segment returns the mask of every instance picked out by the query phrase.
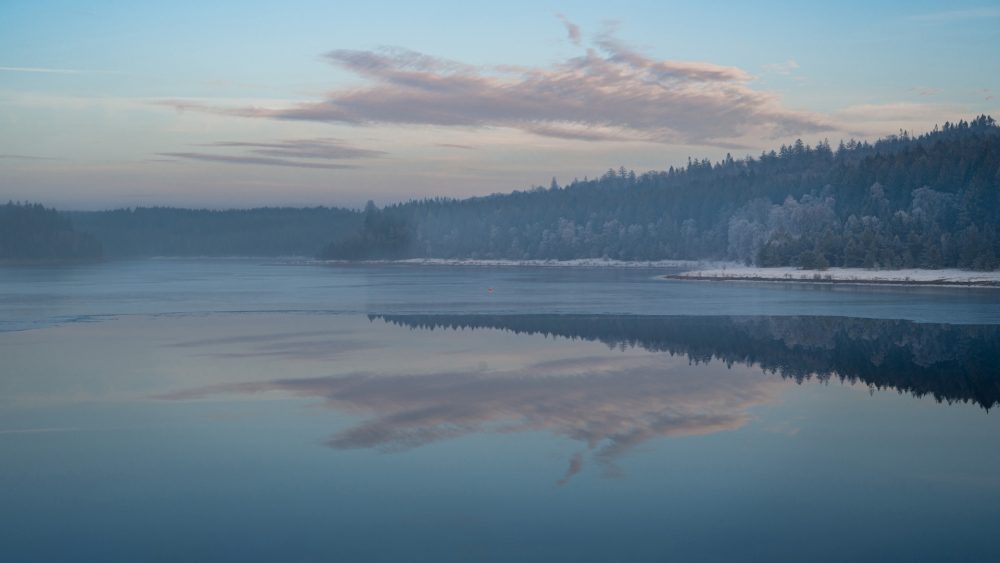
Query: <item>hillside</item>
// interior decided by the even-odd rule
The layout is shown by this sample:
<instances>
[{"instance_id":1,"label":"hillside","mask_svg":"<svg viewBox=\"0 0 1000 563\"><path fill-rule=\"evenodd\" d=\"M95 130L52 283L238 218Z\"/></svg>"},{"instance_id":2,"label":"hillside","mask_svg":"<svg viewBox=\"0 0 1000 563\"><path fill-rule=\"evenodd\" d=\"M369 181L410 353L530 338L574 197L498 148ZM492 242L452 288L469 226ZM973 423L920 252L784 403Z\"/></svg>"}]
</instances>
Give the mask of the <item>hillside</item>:
<instances>
[{"instance_id":1,"label":"hillside","mask_svg":"<svg viewBox=\"0 0 1000 563\"><path fill-rule=\"evenodd\" d=\"M377 221L369 218L355 239L373 241L367 255L384 258L388 251L399 257L558 259L601 257L626 260L725 258L765 266L788 265L808 268L843 267L996 269L1000 252L997 225L1000 218L1000 129L991 117L982 116L970 122L949 123L917 138L904 133L869 144L852 141L834 148L824 142L812 148L800 141L754 158L692 161L685 167L638 175L624 169L610 170L600 178L526 191L461 200L422 200L383 208ZM371 231L373 224L393 233L391 250L379 245L380 233ZM337 259L339 246L332 245L324 256ZM400 231L406 231L407 245L399 244ZM351 246L351 258L366 254Z\"/></svg>"}]
</instances>

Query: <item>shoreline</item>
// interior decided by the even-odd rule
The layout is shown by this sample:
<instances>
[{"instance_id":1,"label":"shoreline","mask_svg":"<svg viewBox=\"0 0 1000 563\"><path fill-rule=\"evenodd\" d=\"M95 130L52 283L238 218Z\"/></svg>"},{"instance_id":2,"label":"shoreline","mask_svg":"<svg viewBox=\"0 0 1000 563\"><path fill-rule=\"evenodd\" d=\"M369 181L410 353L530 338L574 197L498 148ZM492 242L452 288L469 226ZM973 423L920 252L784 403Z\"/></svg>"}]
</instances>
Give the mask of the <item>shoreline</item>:
<instances>
[{"instance_id":1,"label":"shoreline","mask_svg":"<svg viewBox=\"0 0 1000 563\"><path fill-rule=\"evenodd\" d=\"M915 269L897 270L870 270L859 268L831 268L823 271L809 270L799 270L791 267L765 268L739 266L732 268L694 270L680 273L663 275L660 279L692 281L735 282L802 283L836 285L846 284L857 285L880 285L903 286L1000 288L1000 271L982 272L952 269L934 270Z\"/></svg>"},{"instance_id":2,"label":"shoreline","mask_svg":"<svg viewBox=\"0 0 1000 563\"><path fill-rule=\"evenodd\" d=\"M364 266L368 265L494 268L599 268L622 269L667 269L675 272L657 275L660 280L731 282L800 283L827 285L875 285L933 287L1000 288L1000 271L979 271L952 269L931 270L927 269L873 270L861 268L829 268L825 270L802 270L792 267L753 267L731 262L714 260L668 260L634 261L588 258L564 260L546 259L513 260L507 259L461 259L419 258L388 260L322 260L299 256L155 256L65 260L0 260L0 267L71 266L125 260L201 261L262 260L279 264L330 266Z\"/></svg>"},{"instance_id":3,"label":"shoreline","mask_svg":"<svg viewBox=\"0 0 1000 563\"><path fill-rule=\"evenodd\" d=\"M710 267L723 263L715 261L677 260L633 261L590 258L563 260L547 259L512 260L504 259L451 259L429 258L414 258L412 259L386 260L363 260L359 261L343 260L307 260L308 263L327 265L397 265L428 266L491 267L522 267L577 268L583 267L596 268L641 268L645 269L666 268L676 269L681 268L688 269Z\"/></svg>"}]
</instances>

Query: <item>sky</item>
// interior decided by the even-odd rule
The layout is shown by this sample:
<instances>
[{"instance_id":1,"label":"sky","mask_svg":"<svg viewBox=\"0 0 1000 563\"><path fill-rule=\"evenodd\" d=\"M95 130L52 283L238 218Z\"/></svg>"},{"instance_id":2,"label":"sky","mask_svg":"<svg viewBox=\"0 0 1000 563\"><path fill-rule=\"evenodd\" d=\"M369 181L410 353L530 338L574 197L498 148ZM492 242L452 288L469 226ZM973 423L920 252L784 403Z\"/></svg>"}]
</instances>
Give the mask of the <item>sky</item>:
<instances>
[{"instance_id":1,"label":"sky","mask_svg":"<svg viewBox=\"0 0 1000 563\"><path fill-rule=\"evenodd\" d=\"M0 3L0 199L38 202L70 210L162 205L220 208L271 205L329 205L359 207L370 199L382 204L427 197L470 197L592 177L621 166L640 172L685 164L687 159L753 156L799 138L809 143L927 131L936 125L1000 111L1000 2L687 2L357 2L167 2L4 0Z\"/></svg>"}]
</instances>

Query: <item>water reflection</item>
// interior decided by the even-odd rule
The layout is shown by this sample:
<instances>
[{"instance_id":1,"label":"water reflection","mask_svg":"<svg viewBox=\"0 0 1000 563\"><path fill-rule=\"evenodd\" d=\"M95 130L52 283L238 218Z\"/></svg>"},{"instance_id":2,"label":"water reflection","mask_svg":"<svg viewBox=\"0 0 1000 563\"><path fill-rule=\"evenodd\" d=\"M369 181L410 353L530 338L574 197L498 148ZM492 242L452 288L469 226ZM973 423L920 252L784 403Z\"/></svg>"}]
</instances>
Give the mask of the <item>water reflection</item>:
<instances>
[{"instance_id":1,"label":"water reflection","mask_svg":"<svg viewBox=\"0 0 1000 563\"><path fill-rule=\"evenodd\" d=\"M660 317L551 315L369 316L370 321L419 331L429 354L435 354L435 341L469 338L472 354L524 356L517 366L458 368L444 353L431 373L399 367L350 372L326 377L291 378L209 386L161 395L162 399L187 400L219 395L275 392L320 399L326 407L363 416L363 421L332 436L326 443L337 449L370 448L390 451L411 448L476 432L548 431L583 443L588 451L573 454L560 485L582 470L588 457L608 476L618 473L617 461L638 445L658 437L699 435L740 428L751 420L751 408L776 400L782 389L796 381L834 378L946 401L972 402L988 409L1000 401L1000 326L918 324L904 321L819 317ZM510 343L494 345L495 331L602 342L612 350L565 347L557 354L543 354ZM277 352L270 340L244 339L245 344L263 346L266 352ZM292 345L280 351L294 353L299 347ZM295 342L291 334L278 340Z\"/></svg>"},{"instance_id":2,"label":"water reflection","mask_svg":"<svg viewBox=\"0 0 1000 563\"><path fill-rule=\"evenodd\" d=\"M348 330L327 330L284 332L187 340L171 344L176 348L191 348L209 350L203 355L218 358L260 358L271 357L291 359L333 360L347 352L353 352L371 348L372 344L352 337ZM217 348L234 344L251 345L250 349L236 352L230 351L218 351Z\"/></svg>"},{"instance_id":3,"label":"water reflection","mask_svg":"<svg viewBox=\"0 0 1000 563\"><path fill-rule=\"evenodd\" d=\"M929 395L942 402L971 402L988 410L1000 402L1000 325L961 325L918 323L909 321L837 317L682 317L542 315L412 316L371 316L395 324L416 329L499 329L521 334L537 334L603 342L613 348L639 347L646 350L684 356L694 364L716 359L730 364L754 365L797 381L835 377L853 383L863 383L875 389L893 389L919 397Z\"/></svg>"},{"instance_id":4,"label":"water reflection","mask_svg":"<svg viewBox=\"0 0 1000 563\"><path fill-rule=\"evenodd\" d=\"M607 476L619 473L615 462L634 447L655 437L697 435L738 428L750 421L749 408L774 399L782 386L781 380L730 369L718 361L693 370L684 362L664 362L652 355L630 356L587 359L588 368L573 362L541 362L514 370L447 371L429 374L358 373L339 376L281 380L215 386L163 395L167 399L192 399L227 393L257 393L275 391L319 398L330 408L365 415L368 419L331 437L327 444L338 449L375 448L392 452L479 431L512 432L546 430L584 443ZM563 482L581 469L583 457L575 454Z\"/></svg>"}]
</instances>

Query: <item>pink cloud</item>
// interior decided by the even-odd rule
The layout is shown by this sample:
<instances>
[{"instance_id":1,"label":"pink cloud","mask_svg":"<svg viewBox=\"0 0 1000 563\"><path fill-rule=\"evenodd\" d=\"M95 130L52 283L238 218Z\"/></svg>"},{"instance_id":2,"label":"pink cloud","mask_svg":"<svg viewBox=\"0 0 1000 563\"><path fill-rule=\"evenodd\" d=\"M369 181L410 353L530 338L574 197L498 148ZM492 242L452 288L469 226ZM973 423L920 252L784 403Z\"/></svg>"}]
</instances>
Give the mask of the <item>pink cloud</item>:
<instances>
[{"instance_id":1,"label":"pink cloud","mask_svg":"<svg viewBox=\"0 0 1000 563\"><path fill-rule=\"evenodd\" d=\"M566 29L568 39L575 45L580 45L582 36L580 27L571 21L563 14L557 14L557 18L562 22Z\"/></svg>"},{"instance_id":2,"label":"pink cloud","mask_svg":"<svg viewBox=\"0 0 1000 563\"><path fill-rule=\"evenodd\" d=\"M386 49L375 51L335 50L324 55L329 62L368 80L367 86L331 90L321 100L275 108L214 108L187 102L165 102L173 107L217 112L228 115L363 125L423 125L469 127L505 127L543 136L595 141L636 141L734 146L743 137L768 138L830 130L832 126L823 116L784 108L778 95L749 87L752 76L740 68L703 62L657 59L629 48L605 32L583 54L546 67L475 66L402 49Z\"/></svg>"}]
</instances>

